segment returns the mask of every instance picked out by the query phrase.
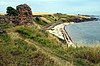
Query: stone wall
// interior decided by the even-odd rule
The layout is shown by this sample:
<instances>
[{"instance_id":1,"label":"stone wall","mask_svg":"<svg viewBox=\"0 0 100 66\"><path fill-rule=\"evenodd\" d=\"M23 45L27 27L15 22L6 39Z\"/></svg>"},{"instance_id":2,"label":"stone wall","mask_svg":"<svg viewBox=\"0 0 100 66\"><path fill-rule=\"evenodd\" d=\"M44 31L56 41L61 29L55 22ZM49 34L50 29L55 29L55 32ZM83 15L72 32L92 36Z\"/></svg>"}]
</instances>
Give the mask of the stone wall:
<instances>
[{"instance_id":1,"label":"stone wall","mask_svg":"<svg viewBox=\"0 0 100 66\"><path fill-rule=\"evenodd\" d=\"M32 23L32 12L30 7L26 4L20 4L22 5L18 5L16 8L17 12L19 13L18 17L19 23L20 24Z\"/></svg>"},{"instance_id":2,"label":"stone wall","mask_svg":"<svg viewBox=\"0 0 100 66\"><path fill-rule=\"evenodd\" d=\"M14 16L4 15L5 16L1 15L0 16L0 22L1 24L5 22L13 23L17 25L29 24L33 22L33 18L31 8L26 4L20 4L22 5L18 5L16 8L17 11L19 15L18 16Z\"/></svg>"},{"instance_id":3,"label":"stone wall","mask_svg":"<svg viewBox=\"0 0 100 66\"><path fill-rule=\"evenodd\" d=\"M7 23L13 23L17 25L19 24L18 17L19 16L0 16L0 24Z\"/></svg>"}]
</instances>

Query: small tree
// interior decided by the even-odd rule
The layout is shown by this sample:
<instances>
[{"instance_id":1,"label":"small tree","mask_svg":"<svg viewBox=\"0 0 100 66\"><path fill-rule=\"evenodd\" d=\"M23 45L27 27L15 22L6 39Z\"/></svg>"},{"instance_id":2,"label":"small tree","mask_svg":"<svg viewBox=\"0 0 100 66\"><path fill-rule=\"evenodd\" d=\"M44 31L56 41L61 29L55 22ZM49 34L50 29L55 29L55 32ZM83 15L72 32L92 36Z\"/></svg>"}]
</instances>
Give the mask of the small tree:
<instances>
[{"instance_id":1,"label":"small tree","mask_svg":"<svg viewBox=\"0 0 100 66\"><path fill-rule=\"evenodd\" d=\"M6 10L7 15L12 16L18 16L18 12L13 8L11 7L7 7L7 12Z\"/></svg>"}]
</instances>

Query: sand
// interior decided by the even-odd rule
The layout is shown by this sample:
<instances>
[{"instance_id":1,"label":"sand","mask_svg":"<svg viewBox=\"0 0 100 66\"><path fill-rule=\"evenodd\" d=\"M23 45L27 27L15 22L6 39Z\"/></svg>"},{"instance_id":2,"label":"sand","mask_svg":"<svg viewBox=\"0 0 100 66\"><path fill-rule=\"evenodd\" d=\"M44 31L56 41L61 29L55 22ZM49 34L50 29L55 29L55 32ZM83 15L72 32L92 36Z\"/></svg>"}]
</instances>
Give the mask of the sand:
<instances>
[{"instance_id":1,"label":"sand","mask_svg":"<svg viewBox=\"0 0 100 66\"><path fill-rule=\"evenodd\" d=\"M55 13L43 12L32 12L33 15L53 15Z\"/></svg>"},{"instance_id":2,"label":"sand","mask_svg":"<svg viewBox=\"0 0 100 66\"><path fill-rule=\"evenodd\" d=\"M46 30L49 32L54 35L63 40L65 40L63 35L61 31L62 28L63 30L65 26L71 24L75 23L73 22L69 22L71 23L65 23L59 24L55 26L49 30ZM72 42L69 42L67 46L70 47L70 46L75 47L77 46Z\"/></svg>"},{"instance_id":3,"label":"sand","mask_svg":"<svg viewBox=\"0 0 100 66\"><path fill-rule=\"evenodd\" d=\"M55 26L49 30L46 31L51 32L49 33L53 34L59 38L64 40L63 33L62 35L61 29L64 29L64 26L74 23L72 22L70 23L63 23Z\"/></svg>"}]
</instances>

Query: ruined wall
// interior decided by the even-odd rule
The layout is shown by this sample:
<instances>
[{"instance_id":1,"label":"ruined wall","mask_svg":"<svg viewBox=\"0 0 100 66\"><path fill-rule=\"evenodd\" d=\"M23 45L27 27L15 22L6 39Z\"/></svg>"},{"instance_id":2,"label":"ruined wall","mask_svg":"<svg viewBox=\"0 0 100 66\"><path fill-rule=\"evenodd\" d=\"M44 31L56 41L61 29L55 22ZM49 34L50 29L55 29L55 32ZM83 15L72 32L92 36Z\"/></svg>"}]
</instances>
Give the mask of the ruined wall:
<instances>
[{"instance_id":1,"label":"ruined wall","mask_svg":"<svg viewBox=\"0 0 100 66\"><path fill-rule=\"evenodd\" d=\"M16 8L17 11L19 15L18 16L14 16L4 15L0 15L0 22L1 24L5 22L13 23L17 25L29 24L33 22L33 18L31 8L26 4L20 4L22 5L18 5Z\"/></svg>"},{"instance_id":2,"label":"ruined wall","mask_svg":"<svg viewBox=\"0 0 100 66\"><path fill-rule=\"evenodd\" d=\"M0 16L0 24L7 23L13 23L17 25L19 24L18 17L19 16Z\"/></svg>"},{"instance_id":3,"label":"ruined wall","mask_svg":"<svg viewBox=\"0 0 100 66\"><path fill-rule=\"evenodd\" d=\"M20 4L22 5L18 5L16 8L17 12L19 13L18 18L19 24L21 24L32 23L32 12L30 7L26 4Z\"/></svg>"}]
</instances>

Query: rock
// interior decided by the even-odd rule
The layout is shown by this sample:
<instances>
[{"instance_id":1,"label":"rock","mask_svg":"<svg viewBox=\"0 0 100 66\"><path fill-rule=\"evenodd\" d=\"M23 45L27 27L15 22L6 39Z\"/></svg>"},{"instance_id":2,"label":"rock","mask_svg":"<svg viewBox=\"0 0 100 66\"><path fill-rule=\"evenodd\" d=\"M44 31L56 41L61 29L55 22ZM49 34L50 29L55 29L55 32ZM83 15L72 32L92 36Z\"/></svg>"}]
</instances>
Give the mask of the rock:
<instances>
[{"instance_id":1,"label":"rock","mask_svg":"<svg viewBox=\"0 0 100 66\"><path fill-rule=\"evenodd\" d=\"M2 25L4 23L13 23L17 25L21 25L26 24L24 25L28 24L32 24L33 22L33 18L31 8L26 4L20 4L22 5L18 5L16 8L17 13L18 11L18 16L14 16L4 15L0 15L0 24ZM1 28L0 30L1 32ZM0 25L0 27L1 27L1 26Z\"/></svg>"},{"instance_id":2,"label":"rock","mask_svg":"<svg viewBox=\"0 0 100 66\"><path fill-rule=\"evenodd\" d=\"M4 16L0 16L0 33L4 33L6 31L4 29L6 25L5 18Z\"/></svg>"},{"instance_id":3,"label":"rock","mask_svg":"<svg viewBox=\"0 0 100 66\"><path fill-rule=\"evenodd\" d=\"M20 4L22 5L18 5L16 8L17 12L19 13L18 18L19 23L20 25L23 24L32 23L32 12L30 7L26 4Z\"/></svg>"}]
</instances>

